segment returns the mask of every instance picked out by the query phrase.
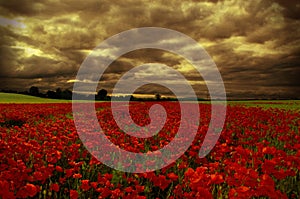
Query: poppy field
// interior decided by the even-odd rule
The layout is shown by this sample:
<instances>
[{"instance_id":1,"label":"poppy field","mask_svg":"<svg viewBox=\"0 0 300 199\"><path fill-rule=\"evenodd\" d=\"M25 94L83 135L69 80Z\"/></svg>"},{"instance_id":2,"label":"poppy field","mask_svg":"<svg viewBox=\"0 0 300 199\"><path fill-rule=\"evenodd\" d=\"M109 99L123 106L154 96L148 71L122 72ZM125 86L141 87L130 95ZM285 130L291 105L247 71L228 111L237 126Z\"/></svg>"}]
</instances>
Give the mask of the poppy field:
<instances>
[{"instance_id":1,"label":"poppy field","mask_svg":"<svg viewBox=\"0 0 300 199\"><path fill-rule=\"evenodd\" d=\"M250 107L240 104L228 105L225 124L217 143L213 149L205 158L199 158L198 153L207 131L210 120L211 108L210 104L199 104L200 114L198 131L192 144L184 154L173 163L166 167L156 171L141 173L129 173L115 170L100 162L91 155L79 138L74 123L71 103L46 103L42 104L0 104L0 198L4 199L13 198L126 198L223 198L300 198L300 109L290 110L276 108ZM119 129L112 115L109 102L95 103L99 123L112 143L125 150L137 153L146 153L160 149L170 143L176 134L180 121L180 111L178 102L131 102L130 107L130 113L132 118L137 124L144 125L149 123L148 110L153 104L158 103L165 107L167 114L167 120L162 130L156 135L150 138L134 138Z\"/></svg>"}]
</instances>

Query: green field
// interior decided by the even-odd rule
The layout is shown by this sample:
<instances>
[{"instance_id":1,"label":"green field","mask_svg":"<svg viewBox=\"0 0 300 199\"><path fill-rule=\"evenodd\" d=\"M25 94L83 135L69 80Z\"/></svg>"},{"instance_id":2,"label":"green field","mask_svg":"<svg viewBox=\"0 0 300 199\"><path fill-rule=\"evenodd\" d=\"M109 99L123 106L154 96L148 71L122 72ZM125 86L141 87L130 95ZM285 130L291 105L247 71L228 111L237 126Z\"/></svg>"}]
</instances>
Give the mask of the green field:
<instances>
[{"instance_id":1,"label":"green field","mask_svg":"<svg viewBox=\"0 0 300 199\"><path fill-rule=\"evenodd\" d=\"M245 101L228 101L227 104L230 105L243 105L251 107L275 108L277 108L296 111L300 111L300 100L247 100ZM72 101L70 100L64 100L52 99L42 98L26 95L19 94L3 93L0 92L0 103L67 103ZM209 102L199 102L202 103L211 103Z\"/></svg>"},{"instance_id":2,"label":"green field","mask_svg":"<svg viewBox=\"0 0 300 199\"><path fill-rule=\"evenodd\" d=\"M285 109L287 110L300 111L300 100L250 100L246 101L228 101L228 104L233 105L245 105L251 107L255 107L272 108Z\"/></svg>"},{"instance_id":3,"label":"green field","mask_svg":"<svg viewBox=\"0 0 300 199\"><path fill-rule=\"evenodd\" d=\"M5 93L1 93L0 91L0 103L62 103L71 102L71 100L64 100L50 99L42 98L26 95L19 94Z\"/></svg>"}]
</instances>

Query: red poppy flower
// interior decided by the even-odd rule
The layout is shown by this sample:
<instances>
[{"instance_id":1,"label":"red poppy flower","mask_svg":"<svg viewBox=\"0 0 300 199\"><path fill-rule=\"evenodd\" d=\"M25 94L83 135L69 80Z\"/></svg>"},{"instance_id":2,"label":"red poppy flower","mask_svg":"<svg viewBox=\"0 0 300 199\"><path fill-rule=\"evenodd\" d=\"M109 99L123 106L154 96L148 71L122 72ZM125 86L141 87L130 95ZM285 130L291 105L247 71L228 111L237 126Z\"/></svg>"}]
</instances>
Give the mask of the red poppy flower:
<instances>
[{"instance_id":1,"label":"red poppy flower","mask_svg":"<svg viewBox=\"0 0 300 199\"><path fill-rule=\"evenodd\" d=\"M194 174L194 170L192 168L188 168L185 173L185 174L186 177L190 177Z\"/></svg>"},{"instance_id":2,"label":"red poppy flower","mask_svg":"<svg viewBox=\"0 0 300 199\"><path fill-rule=\"evenodd\" d=\"M210 198L212 199L213 197L211 193L208 189L201 187L200 187L197 189L198 193L196 194L197 198L201 198L210 199Z\"/></svg>"},{"instance_id":3,"label":"red poppy flower","mask_svg":"<svg viewBox=\"0 0 300 199\"><path fill-rule=\"evenodd\" d=\"M123 190L125 190L125 192L130 193L133 191L132 187L127 187Z\"/></svg>"},{"instance_id":4,"label":"red poppy flower","mask_svg":"<svg viewBox=\"0 0 300 199\"><path fill-rule=\"evenodd\" d=\"M13 192L9 191L9 183L6 181L1 181L0 179L0 197L4 199L6 198L9 199L14 199L16 198Z\"/></svg>"},{"instance_id":5,"label":"red poppy flower","mask_svg":"<svg viewBox=\"0 0 300 199\"><path fill-rule=\"evenodd\" d=\"M38 191L37 187L35 185L31 184L27 184L22 188L24 188L22 192L20 192L21 197L25 197L29 196L32 197L36 195Z\"/></svg>"},{"instance_id":6,"label":"red poppy flower","mask_svg":"<svg viewBox=\"0 0 300 199\"><path fill-rule=\"evenodd\" d=\"M82 175L80 174L73 174L73 178L78 179L82 178Z\"/></svg>"},{"instance_id":7,"label":"red poppy flower","mask_svg":"<svg viewBox=\"0 0 300 199\"><path fill-rule=\"evenodd\" d=\"M141 193L139 192L144 192L144 186L138 185L136 185L135 188L137 191L137 192Z\"/></svg>"},{"instance_id":8,"label":"red poppy flower","mask_svg":"<svg viewBox=\"0 0 300 199\"><path fill-rule=\"evenodd\" d=\"M162 175L158 175L160 176L154 178L153 181L154 185L159 187L163 190L167 188L171 182L171 181L166 179L166 176Z\"/></svg>"},{"instance_id":9,"label":"red poppy flower","mask_svg":"<svg viewBox=\"0 0 300 199\"><path fill-rule=\"evenodd\" d=\"M97 189L98 183L99 182L91 182L90 184L92 188Z\"/></svg>"},{"instance_id":10,"label":"red poppy flower","mask_svg":"<svg viewBox=\"0 0 300 199\"><path fill-rule=\"evenodd\" d=\"M84 190L84 191L88 191L90 189L89 180L81 180L81 184L80 188Z\"/></svg>"},{"instance_id":11,"label":"red poppy flower","mask_svg":"<svg viewBox=\"0 0 300 199\"><path fill-rule=\"evenodd\" d=\"M77 191L75 190L70 190L70 199L78 199L79 195Z\"/></svg>"},{"instance_id":12,"label":"red poppy flower","mask_svg":"<svg viewBox=\"0 0 300 199\"><path fill-rule=\"evenodd\" d=\"M56 168L55 166L56 171L61 172L63 172L63 168L57 165Z\"/></svg>"},{"instance_id":13,"label":"red poppy flower","mask_svg":"<svg viewBox=\"0 0 300 199\"><path fill-rule=\"evenodd\" d=\"M168 174L167 173L168 178L172 180L172 181L176 181L178 178L178 176L174 173L173 172Z\"/></svg>"},{"instance_id":14,"label":"red poppy flower","mask_svg":"<svg viewBox=\"0 0 300 199\"><path fill-rule=\"evenodd\" d=\"M223 176L219 174L211 174L210 178L211 176L211 184L220 184L224 182Z\"/></svg>"},{"instance_id":15,"label":"red poppy flower","mask_svg":"<svg viewBox=\"0 0 300 199\"><path fill-rule=\"evenodd\" d=\"M52 184L51 183L50 190L52 190L56 192L60 191L59 190L59 185L56 183Z\"/></svg>"}]
</instances>

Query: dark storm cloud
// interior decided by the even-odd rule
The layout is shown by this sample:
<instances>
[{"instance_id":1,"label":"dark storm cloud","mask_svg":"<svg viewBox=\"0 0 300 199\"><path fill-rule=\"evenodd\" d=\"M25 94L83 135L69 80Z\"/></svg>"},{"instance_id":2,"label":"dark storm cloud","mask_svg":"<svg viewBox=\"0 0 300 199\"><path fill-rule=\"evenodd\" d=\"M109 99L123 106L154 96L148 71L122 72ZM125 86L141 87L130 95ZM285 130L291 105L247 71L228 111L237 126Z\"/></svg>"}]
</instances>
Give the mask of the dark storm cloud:
<instances>
[{"instance_id":1,"label":"dark storm cloud","mask_svg":"<svg viewBox=\"0 0 300 199\"><path fill-rule=\"evenodd\" d=\"M54 59L33 55L29 57L23 57L16 60L15 56L21 57L24 52L24 49L13 48L7 47L2 46L0 49L1 55L6 58L1 59L1 72L0 77L24 78L28 79L32 78L53 77L74 74L74 70L76 70L76 68L65 63Z\"/></svg>"},{"instance_id":2,"label":"dark storm cloud","mask_svg":"<svg viewBox=\"0 0 300 199\"><path fill-rule=\"evenodd\" d=\"M276 0L276 1L283 9L283 13L285 17L292 19L296 19L296 20L300 19L300 10L299 1L295 0L288 0L290 1L282 0Z\"/></svg>"},{"instance_id":3,"label":"dark storm cloud","mask_svg":"<svg viewBox=\"0 0 300 199\"><path fill-rule=\"evenodd\" d=\"M288 1L283 0L249 1L212 0L202 1L181 1L177 0L160 2L147 0L138 2L131 0L117 2L92 0L92 1L69 0L63 1L34 0L12 1L0 1L0 12L2 16L0 20L1 88L10 88L22 90L36 84L44 90L53 89L57 87L69 88L75 78L77 71L85 58L94 48L104 40L117 33L133 28L149 26L163 27L173 29L188 35L203 45L209 54L213 58L221 73L229 96L269 95L275 95L277 90L290 96L299 97L299 84L297 78L299 73L300 39L300 2L296 0ZM165 64L178 70L190 81L198 94L204 93L203 79L182 57L158 50L140 50L126 54L111 64L99 85L111 91L118 79L127 71L140 64L151 62L157 62ZM144 88L144 93L155 92L159 87Z\"/></svg>"},{"instance_id":4,"label":"dark storm cloud","mask_svg":"<svg viewBox=\"0 0 300 199\"><path fill-rule=\"evenodd\" d=\"M6 28L0 26L0 35L1 33L0 42L1 46L8 46L13 44L14 42L14 37L18 36L15 34L10 30Z\"/></svg>"},{"instance_id":5,"label":"dark storm cloud","mask_svg":"<svg viewBox=\"0 0 300 199\"><path fill-rule=\"evenodd\" d=\"M15 0L11 0L13 1L1 1L1 13L12 16L13 15L22 15L33 16L38 13L38 9L37 7L42 5L41 3L42 1L27 0L21 1Z\"/></svg>"},{"instance_id":6,"label":"dark storm cloud","mask_svg":"<svg viewBox=\"0 0 300 199\"><path fill-rule=\"evenodd\" d=\"M62 88L72 90L73 85L70 83L66 83L69 78L63 77L57 77L55 78L32 78L28 79L18 78L1 78L0 81L1 86L2 84L2 89L11 90L17 90L21 87L19 86L22 85L22 88L29 88L32 86L38 86L39 90L42 92L46 92L49 90L54 90L57 88ZM20 90L23 91L25 90Z\"/></svg>"},{"instance_id":7,"label":"dark storm cloud","mask_svg":"<svg viewBox=\"0 0 300 199\"><path fill-rule=\"evenodd\" d=\"M153 95L157 93L158 90L161 95L165 95L167 96L171 94L173 94L171 90L163 86L155 84L146 84L135 91L134 94L144 94Z\"/></svg>"}]
</instances>

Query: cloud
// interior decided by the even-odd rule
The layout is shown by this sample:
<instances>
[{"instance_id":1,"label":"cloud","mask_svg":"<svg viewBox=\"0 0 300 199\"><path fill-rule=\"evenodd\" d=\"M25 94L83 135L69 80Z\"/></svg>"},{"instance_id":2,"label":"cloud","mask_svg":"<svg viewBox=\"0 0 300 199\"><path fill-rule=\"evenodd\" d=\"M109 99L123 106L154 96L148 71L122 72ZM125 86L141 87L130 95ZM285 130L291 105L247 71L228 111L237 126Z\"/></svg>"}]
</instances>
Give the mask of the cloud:
<instances>
[{"instance_id":1,"label":"cloud","mask_svg":"<svg viewBox=\"0 0 300 199\"><path fill-rule=\"evenodd\" d=\"M265 0L241 1L229 0L185 1L175 0L162 2L146 0L138 2L131 0L117 2L92 0L88 1L72 0L60 1L41 0L1 1L0 8L0 52L1 56L0 67L1 89L8 88L22 91L33 85L39 86L44 90L59 88L72 88L72 83L68 80L74 80L80 66L88 54L99 44L106 39L120 32L134 28L150 26L167 28L179 31L191 37L200 43L214 60L223 78L229 96L238 97L253 95L275 95L277 91L292 97L299 97L299 82L296 74L299 74L300 46L300 3L296 0L289 1L281 0ZM98 86L106 88L110 93L119 78L129 70L144 63L161 63L178 70L190 81L197 94L202 95L208 90L203 83L203 79L184 58L169 52L151 49L144 49L127 53L114 61L106 71ZM160 91L166 93L162 88L154 86L147 86L139 89L139 93L148 93ZM170 46L181 41L169 39ZM149 41L153 41L157 36L149 35ZM107 55L112 55L113 48L108 50ZM190 53L197 53L190 49L185 49ZM130 39L124 41L130 43Z\"/></svg>"}]
</instances>

